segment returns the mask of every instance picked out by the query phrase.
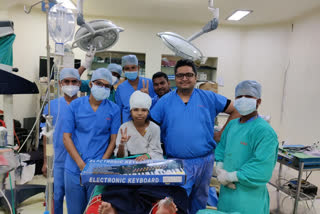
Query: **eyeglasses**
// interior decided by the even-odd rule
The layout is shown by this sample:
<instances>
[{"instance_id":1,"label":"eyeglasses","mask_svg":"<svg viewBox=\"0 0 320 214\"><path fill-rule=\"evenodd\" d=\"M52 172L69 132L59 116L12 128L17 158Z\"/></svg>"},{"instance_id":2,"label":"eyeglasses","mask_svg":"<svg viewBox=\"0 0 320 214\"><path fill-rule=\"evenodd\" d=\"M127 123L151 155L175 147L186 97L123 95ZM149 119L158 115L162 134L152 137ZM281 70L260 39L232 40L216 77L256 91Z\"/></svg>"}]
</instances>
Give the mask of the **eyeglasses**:
<instances>
[{"instance_id":1,"label":"eyeglasses","mask_svg":"<svg viewBox=\"0 0 320 214\"><path fill-rule=\"evenodd\" d=\"M190 78L194 77L196 75L193 73L179 73L175 74L176 78L181 79L183 79L183 77Z\"/></svg>"},{"instance_id":2,"label":"eyeglasses","mask_svg":"<svg viewBox=\"0 0 320 214\"><path fill-rule=\"evenodd\" d=\"M73 84L77 84L78 82L78 80L62 80L63 83L68 84L72 83Z\"/></svg>"},{"instance_id":3,"label":"eyeglasses","mask_svg":"<svg viewBox=\"0 0 320 214\"><path fill-rule=\"evenodd\" d=\"M101 87L107 88L111 88L111 85L109 84L105 84L99 81L93 81L94 84Z\"/></svg>"}]
</instances>

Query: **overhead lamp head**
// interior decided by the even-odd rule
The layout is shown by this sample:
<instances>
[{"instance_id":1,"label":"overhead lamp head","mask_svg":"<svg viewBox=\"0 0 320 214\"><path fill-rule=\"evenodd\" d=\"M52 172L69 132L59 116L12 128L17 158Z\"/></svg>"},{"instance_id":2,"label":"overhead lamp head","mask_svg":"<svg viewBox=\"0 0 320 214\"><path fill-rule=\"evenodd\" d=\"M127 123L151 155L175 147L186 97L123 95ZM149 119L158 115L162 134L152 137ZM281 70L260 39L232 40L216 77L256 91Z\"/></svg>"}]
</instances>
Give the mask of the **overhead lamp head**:
<instances>
[{"instance_id":1,"label":"overhead lamp head","mask_svg":"<svg viewBox=\"0 0 320 214\"><path fill-rule=\"evenodd\" d=\"M192 44L191 41L197 38L205 33L207 33L216 29L217 29L219 22L219 8L214 8L213 5L213 0L209 0L208 10L212 12L214 16L212 20L211 20L198 32L197 32L187 39L185 39L181 36L175 33L169 32L162 32L157 34L163 41L165 45L177 55L183 58L192 60L196 62L197 63L202 63L205 59L205 58L199 49Z\"/></svg>"},{"instance_id":2,"label":"overhead lamp head","mask_svg":"<svg viewBox=\"0 0 320 214\"><path fill-rule=\"evenodd\" d=\"M100 52L105 50L111 47L118 41L119 37L119 32L123 32L123 29L117 26L110 21L106 20L94 20L87 23L93 30L93 33L86 28L85 26L78 29L78 30L75 35L75 40L72 45L72 48L77 48L78 46L81 50L86 51L90 50L90 47L96 48L96 52Z\"/></svg>"},{"instance_id":3,"label":"overhead lamp head","mask_svg":"<svg viewBox=\"0 0 320 214\"><path fill-rule=\"evenodd\" d=\"M175 33L169 32L162 32L157 34L162 40L166 46L176 54L176 55L186 59L189 59L194 61L198 60L202 60L203 56L203 55L200 50L196 47L190 42L185 39L181 36Z\"/></svg>"}]
</instances>

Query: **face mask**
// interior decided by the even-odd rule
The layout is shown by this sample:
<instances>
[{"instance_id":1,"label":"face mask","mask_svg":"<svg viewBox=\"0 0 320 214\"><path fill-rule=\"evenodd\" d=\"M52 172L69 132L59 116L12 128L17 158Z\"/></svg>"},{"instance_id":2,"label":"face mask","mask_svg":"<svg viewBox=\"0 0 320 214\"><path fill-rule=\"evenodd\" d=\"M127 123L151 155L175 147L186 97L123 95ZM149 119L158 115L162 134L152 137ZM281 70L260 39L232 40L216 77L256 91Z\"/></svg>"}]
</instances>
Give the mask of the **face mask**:
<instances>
[{"instance_id":1,"label":"face mask","mask_svg":"<svg viewBox=\"0 0 320 214\"><path fill-rule=\"evenodd\" d=\"M91 92L94 98L98 101L100 101L108 98L110 94L110 89L108 88L101 87L93 84L92 89L91 87Z\"/></svg>"},{"instance_id":2,"label":"face mask","mask_svg":"<svg viewBox=\"0 0 320 214\"><path fill-rule=\"evenodd\" d=\"M76 95L79 90L79 86L71 85L64 85L66 86L62 86L62 90L64 93L65 94L69 96L70 97L74 97L72 96Z\"/></svg>"},{"instance_id":3,"label":"face mask","mask_svg":"<svg viewBox=\"0 0 320 214\"><path fill-rule=\"evenodd\" d=\"M234 105L234 106L241 115L244 116L249 114L255 111L256 109L256 99L243 97L242 98L236 99Z\"/></svg>"},{"instance_id":4,"label":"face mask","mask_svg":"<svg viewBox=\"0 0 320 214\"><path fill-rule=\"evenodd\" d=\"M112 85L114 85L118 83L119 79L117 77L113 76L112 77Z\"/></svg>"},{"instance_id":5,"label":"face mask","mask_svg":"<svg viewBox=\"0 0 320 214\"><path fill-rule=\"evenodd\" d=\"M129 72L125 72L125 77L130 80L135 80L136 79L138 75L138 71L133 71Z\"/></svg>"}]
</instances>

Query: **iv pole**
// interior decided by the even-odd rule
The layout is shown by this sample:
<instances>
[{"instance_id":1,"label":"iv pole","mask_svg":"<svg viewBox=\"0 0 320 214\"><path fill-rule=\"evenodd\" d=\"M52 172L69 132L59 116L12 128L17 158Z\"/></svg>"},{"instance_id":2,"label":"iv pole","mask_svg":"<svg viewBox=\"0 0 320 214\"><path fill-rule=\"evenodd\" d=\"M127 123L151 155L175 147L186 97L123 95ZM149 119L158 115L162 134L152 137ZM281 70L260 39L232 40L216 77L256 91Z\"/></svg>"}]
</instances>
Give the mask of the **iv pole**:
<instances>
[{"instance_id":1,"label":"iv pole","mask_svg":"<svg viewBox=\"0 0 320 214\"><path fill-rule=\"evenodd\" d=\"M46 137L46 147L47 169L47 188L46 209L46 213L53 213L53 159L54 152L53 147L53 127L52 122L53 118L50 114L50 94L51 96L50 87L51 76L50 63L50 54L49 33L49 0L45 0L46 18L46 35L47 63L47 69L48 91L48 114L46 117L46 131L48 134Z\"/></svg>"}]
</instances>

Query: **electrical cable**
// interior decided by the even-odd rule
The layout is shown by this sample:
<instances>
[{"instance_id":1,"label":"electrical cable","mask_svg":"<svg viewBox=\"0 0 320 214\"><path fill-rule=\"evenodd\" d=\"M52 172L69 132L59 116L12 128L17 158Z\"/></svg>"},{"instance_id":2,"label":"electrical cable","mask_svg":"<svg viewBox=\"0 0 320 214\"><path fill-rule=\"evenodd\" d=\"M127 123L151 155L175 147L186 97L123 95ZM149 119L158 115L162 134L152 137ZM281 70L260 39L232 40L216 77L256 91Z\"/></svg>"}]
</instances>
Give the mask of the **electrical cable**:
<instances>
[{"instance_id":1,"label":"electrical cable","mask_svg":"<svg viewBox=\"0 0 320 214\"><path fill-rule=\"evenodd\" d=\"M11 214L13 214L11 205L9 201L2 190L1 189L0 187L0 192L3 196L8 205L9 209Z\"/></svg>"},{"instance_id":2,"label":"electrical cable","mask_svg":"<svg viewBox=\"0 0 320 214\"><path fill-rule=\"evenodd\" d=\"M285 199L290 198L291 198L291 195L289 195L285 196L282 200L281 205L281 207L284 207L284 203Z\"/></svg>"},{"instance_id":3,"label":"electrical cable","mask_svg":"<svg viewBox=\"0 0 320 214\"><path fill-rule=\"evenodd\" d=\"M286 190L287 196L283 198L281 203L281 207L283 207L285 199L289 198L293 198L296 196L297 192L297 190L289 186L290 183L292 185L294 181L298 181L297 180L296 178L288 180L283 178L281 178L277 180L284 180L288 181L278 187L281 189L279 190L283 189ZM305 200L308 210L312 210L310 209L314 208L314 204L316 197L314 197L305 193L301 191L300 192L299 200L300 199L302 198L300 196L304 196L303 197L302 199ZM308 200L312 202L311 207L309 207ZM306 183L308 184L304 184L304 186L309 185L311 184ZM307 178L309 177L311 173L310 172L308 176L307 174Z\"/></svg>"},{"instance_id":4,"label":"electrical cable","mask_svg":"<svg viewBox=\"0 0 320 214\"><path fill-rule=\"evenodd\" d=\"M153 209L160 204L159 203L158 201L151 209L149 213L150 214L152 214Z\"/></svg>"},{"instance_id":5,"label":"electrical cable","mask_svg":"<svg viewBox=\"0 0 320 214\"><path fill-rule=\"evenodd\" d=\"M12 204L12 208L13 214L15 214L15 205L14 194L12 186L11 175L9 171L9 176L10 186L11 192L12 202L11 200Z\"/></svg>"},{"instance_id":6,"label":"electrical cable","mask_svg":"<svg viewBox=\"0 0 320 214\"><path fill-rule=\"evenodd\" d=\"M18 137L15 131L15 128L14 131L14 135L16 138L17 142L19 146L21 145Z\"/></svg>"},{"instance_id":7,"label":"electrical cable","mask_svg":"<svg viewBox=\"0 0 320 214\"><path fill-rule=\"evenodd\" d=\"M312 173L312 172L311 170L308 176L306 171L306 177L305 181L307 181L310 176Z\"/></svg>"},{"instance_id":8,"label":"electrical cable","mask_svg":"<svg viewBox=\"0 0 320 214\"><path fill-rule=\"evenodd\" d=\"M40 119L43 108L46 100L47 100L49 92L48 87L46 93L45 98L41 107L38 115L34 124L27 137L19 149L18 151L19 153L31 135L35 127L38 123L39 119ZM53 65L50 73L50 77L51 77L54 66Z\"/></svg>"},{"instance_id":9,"label":"electrical cable","mask_svg":"<svg viewBox=\"0 0 320 214\"><path fill-rule=\"evenodd\" d=\"M27 137L19 149L18 152L19 153L25 144L28 140L32 133L39 120L41 116L41 114L45 103L44 101L41 107L38 115L34 124ZM45 101L47 98L48 92L46 92Z\"/></svg>"}]
</instances>

